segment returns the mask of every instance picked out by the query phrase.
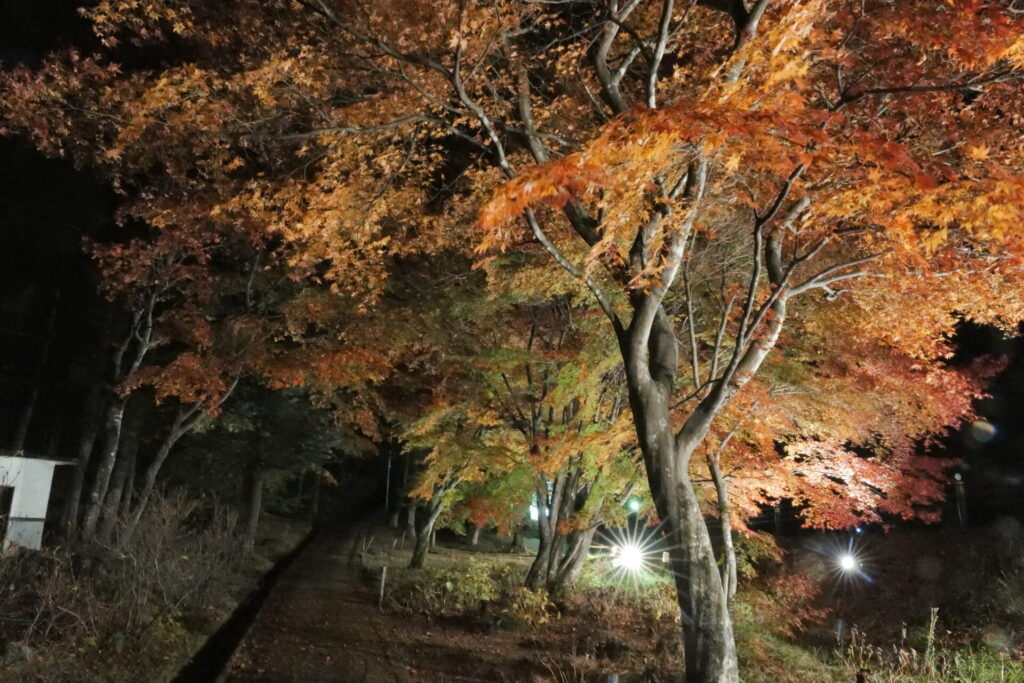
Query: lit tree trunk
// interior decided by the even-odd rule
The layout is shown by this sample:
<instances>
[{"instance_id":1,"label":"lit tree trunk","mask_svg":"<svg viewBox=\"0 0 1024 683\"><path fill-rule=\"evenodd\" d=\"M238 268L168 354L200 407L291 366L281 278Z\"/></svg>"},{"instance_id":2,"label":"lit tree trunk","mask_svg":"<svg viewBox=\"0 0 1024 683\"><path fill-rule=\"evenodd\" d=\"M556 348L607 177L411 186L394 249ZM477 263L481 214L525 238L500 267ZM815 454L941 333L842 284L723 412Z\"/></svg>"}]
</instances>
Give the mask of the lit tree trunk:
<instances>
[{"instance_id":1,"label":"lit tree trunk","mask_svg":"<svg viewBox=\"0 0 1024 683\"><path fill-rule=\"evenodd\" d=\"M481 525L471 523L471 530L469 536L469 544L471 547L475 547L479 544L479 540L481 531Z\"/></svg>"},{"instance_id":2,"label":"lit tree trunk","mask_svg":"<svg viewBox=\"0 0 1024 683\"><path fill-rule=\"evenodd\" d=\"M553 596L562 596L575 585L585 565L594 536L597 530L597 525L588 529L573 531L567 540L566 551L559 561L553 579L549 582L548 589Z\"/></svg>"},{"instance_id":3,"label":"lit tree trunk","mask_svg":"<svg viewBox=\"0 0 1024 683\"><path fill-rule=\"evenodd\" d=\"M427 505L423 506L421 513L416 516L416 529L414 549L409 568L423 568L436 521L442 510L443 492L436 492Z\"/></svg>"},{"instance_id":4,"label":"lit tree trunk","mask_svg":"<svg viewBox=\"0 0 1024 683\"><path fill-rule=\"evenodd\" d=\"M158 447L154 456L146 468L143 475L141 485L134 508L127 523L127 533L133 533L143 515L154 490L159 472L173 448L180 439L194 424L186 424L186 411L178 411L170 429Z\"/></svg>"},{"instance_id":5,"label":"lit tree trunk","mask_svg":"<svg viewBox=\"0 0 1024 683\"><path fill-rule=\"evenodd\" d=\"M649 485L669 548L682 619L687 682L738 681L738 665L727 598L718 569L709 533L689 473L690 456L706 435L714 414L702 402L688 420L679 440L673 432L669 411L677 368L676 340L667 316L658 306L648 337L642 345L630 337L635 333L636 321L621 337L633 418L646 467Z\"/></svg>"},{"instance_id":6,"label":"lit tree trunk","mask_svg":"<svg viewBox=\"0 0 1024 683\"><path fill-rule=\"evenodd\" d=\"M235 379L212 407L202 401L178 409L171 426L145 471L135 507L127 526L127 533L133 533L143 514L154 490L158 475L169 454L180 439L195 427L201 419L224 403L234 390L239 380Z\"/></svg>"},{"instance_id":7,"label":"lit tree trunk","mask_svg":"<svg viewBox=\"0 0 1024 683\"><path fill-rule=\"evenodd\" d=\"M242 546L245 553L249 554L253 552L258 529L261 507L263 483L263 469L259 458L255 458L247 470L244 489L243 530Z\"/></svg>"},{"instance_id":8,"label":"lit tree trunk","mask_svg":"<svg viewBox=\"0 0 1024 683\"><path fill-rule=\"evenodd\" d=\"M117 388L121 381L138 370L151 347L153 324L153 315L157 298L156 292L150 292L141 306L134 311L128 332L114 353L113 368L109 390L111 397L104 419L104 437L94 481L90 489L82 524L81 534L84 540L91 541L95 536L101 511L104 504L118 450L127 395L119 394ZM125 366L125 355L134 347L130 362Z\"/></svg>"},{"instance_id":9,"label":"lit tree trunk","mask_svg":"<svg viewBox=\"0 0 1024 683\"><path fill-rule=\"evenodd\" d=\"M730 606L735 596L737 585L737 566L735 550L732 534L727 483L721 472L717 455L708 455L707 460L714 485L716 489L717 504L722 542L722 564L721 568L722 580Z\"/></svg>"},{"instance_id":10,"label":"lit tree trunk","mask_svg":"<svg viewBox=\"0 0 1024 683\"><path fill-rule=\"evenodd\" d=\"M120 440L126 397L114 395L107 409L104 420L104 438L99 454L99 461L94 480L89 492L82 524L82 537L87 541L92 540L95 536L100 515L106 496L115 462Z\"/></svg>"},{"instance_id":11,"label":"lit tree trunk","mask_svg":"<svg viewBox=\"0 0 1024 683\"><path fill-rule=\"evenodd\" d=\"M62 519L65 532L70 536L77 528L82 495L86 476L92 453L98 432L98 426L94 415L87 414L83 421L83 426L70 490L64 507Z\"/></svg>"},{"instance_id":12,"label":"lit tree trunk","mask_svg":"<svg viewBox=\"0 0 1024 683\"><path fill-rule=\"evenodd\" d=\"M122 498L129 470L132 466L139 447L139 423L138 410L133 409L129 412L134 413L129 420L132 424L125 432L125 437L121 442L105 503L99 530L99 538L106 543L110 542L120 517Z\"/></svg>"},{"instance_id":13,"label":"lit tree trunk","mask_svg":"<svg viewBox=\"0 0 1024 683\"><path fill-rule=\"evenodd\" d=\"M558 520L561 499L565 478L564 473L558 473L549 493L547 479L539 475L535 483L535 494L538 517L537 523L539 536L538 551L528 571L524 585L531 590L541 590L547 583Z\"/></svg>"}]
</instances>

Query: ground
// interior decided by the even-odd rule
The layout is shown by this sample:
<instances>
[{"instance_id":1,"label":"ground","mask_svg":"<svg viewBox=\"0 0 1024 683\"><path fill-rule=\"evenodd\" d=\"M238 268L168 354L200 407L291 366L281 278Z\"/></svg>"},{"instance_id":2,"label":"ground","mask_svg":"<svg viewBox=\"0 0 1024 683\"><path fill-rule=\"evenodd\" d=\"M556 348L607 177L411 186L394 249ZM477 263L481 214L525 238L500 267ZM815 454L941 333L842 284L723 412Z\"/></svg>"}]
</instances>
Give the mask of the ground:
<instances>
[{"instance_id":1,"label":"ground","mask_svg":"<svg viewBox=\"0 0 1024 683\"><path fill-rule=\"evenodd\" d=\"M379 566L388 564L393 577L408 560L409 553L387 529L364 527L346 534L324 531L306 550L301 558L282 578L267 601L248 638L232 662L229 681L303 681L445 683L479 681L500 682L576 680L573 669L601 667L593 660L626 653L642 658L647 643L615 628L615 633L598 623L586 623L568 613L537 630L503 621L503 614L480 611L444 617L396 607L390 598L379 608ZM427 558L432 565L457 567L469 561L516 565L524 574L528 557L447 547ZM619 672L610 661L608 672Z\"/></svg>"},{"instance_id":2,"label":"ground","mask_svg":"<svg viewBox=\"0 0 1024 683\"><path fill-rule=\"evenodd\" d=\"M323 530L274 589L242 648L235 655L228 680L254 682L315 681L440 683L469 682L586 683L614 673L623 681L678 680L678 627L672 617L651 617L655 605L647 598L629 597L644 604L626 609L605 591L590 588L585 599L549 605L550 618L531 625L510 618L500 602L434 611L400 599L402 582L416 576L425 582L473 583L474 566L523 573L530 557L473 550L454 537L429 556L426 572L404 571L410 549L399 533L380 526L364 525L346 532ZM746 588L735 611L745 683L852 681L862 667L869 681L1024 681L1024 672L1013 651L1013 620L993 615L994 602L1005 604L1009 595L994 592L1006 583L1005 556L980 557L993 544L988 532L926 529L886 535L874 530L858 541L859 558L871 581L841 581L829 574L836 537L810 536L792 541L779 583L763 582ZM819 621L787 637L780 623L806 607L808 615L823 609ZM819 598L807 603L787 593L795 575L825 589ZM928 648L928 619L931 605L940 607L930 655ZM382 566L388 567L383 604L379 593ZM843 622L842 647L837 649L836 624ZM852 625L860 625L860 633L851 641Z\"/></svg>"}]
</instances>

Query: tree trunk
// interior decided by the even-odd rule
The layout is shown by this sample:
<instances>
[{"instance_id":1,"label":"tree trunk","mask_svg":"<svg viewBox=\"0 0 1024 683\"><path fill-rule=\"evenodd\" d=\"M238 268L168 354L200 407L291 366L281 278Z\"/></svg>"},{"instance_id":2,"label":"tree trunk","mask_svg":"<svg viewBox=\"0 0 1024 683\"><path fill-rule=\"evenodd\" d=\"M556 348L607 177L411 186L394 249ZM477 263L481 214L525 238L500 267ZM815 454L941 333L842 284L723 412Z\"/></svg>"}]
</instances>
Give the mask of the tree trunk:
<instances>
[{"instance_id":1,"label":"tree trunk","mask_svg":"<svg viewBox=\"0 0 1024 683\"><path fill-rule=\"evenodd\" d=\"M659 310L652 325L648 342L638 349L631 342L632 328L625 332L621 341L633 418L652 493L669 549L680 608L685 652L686 680L690 683L730 683L738 681L738 665L727 598L715 558L710 537L689 473L690 458L708 432L712 419L720 406L701 402L688 419L678 437L673 431L669 408L677 366L676 341L669 321L663 310Z\"/></svg>"},{"instance_id":2,"label":"tree trunk","mask_svg":"<svg viewBox=\"0 0 1024 683\"><path fill-rule=\"evenodd\" d=\"M29 389L29 393L23 405L15 431L13 446L13 452L17 453L23 452L29 426L32 418L39 393L39 380L34 378L33 383Z\"/></svg>"},{"instance_id":3,"label":"tree trunk","mask_svg":"<svg viewBox=\"0 0 1024 683\"><path fill-rule=\"evenodd\" d=\"M481 531L481 526L474 523L472 526L471 532L469 538L469 544L471 547L475 547L479 544L479 540Z\"/></svg>"},{"instance_id":4,"label":"tree trunk","mask_svg":"<svg viewBox=\"0 0 1024 683\"><path fill-rule=\"evenodd\" d=\"M120 515L122 519L126 519L129 515L132 509L138 464L138 447L136 447L128 464L123 493L120 502Z\"/></svg>"},{"instance_id":5,"label":"tree trunk","mask_svg":"<svg viewBox=\"0 0 1024 683\"><path fill-rule=\"evenodd\" d=\"M125 434L121 442L107 494L99 528L99 537L104 543L108 543L112 540L114 530L120 518L122 498L129 471L135 459L139 446L139 410L129 409L130 415L128 419L130 426L125 430Z\"/></svg>"},{"instance_id":6,"label":"tree trunk","mask_svg":"<svg viewBox=\"0 0 1024 683\"><path fill-rule=\"evenodd\" d=\"M553 579L549 581L548 588L549 593L554 596L561 596L574 586L578 579L586 562L592 542L597 530L597 526L587 529L573 532L568 540L566 552L559 561Z\"/></svg>"},{"instance_id":7,"label":"tree trunk","mask_svg":"<svg viewBox=\"0 0 1024 683\"><path fill-rule=\"evenodd\" d=\"M70 490L64 506L62 518L63 525L66 535L71 536L77 528L82 494L87 472L98 431L98 426L93 417L87 416L84 421L83 430L80 438L76 463Z\"/></svg>"},{"instance_id":8,"label":"tree trunk","mask_svg":"<svg viewBox=\"0 0 1024 683\"><path fill-rule=\"evenodd\" d=\"M417 505L411 499L406 506L406 521L407 533L411 538L415 539L417 535L416 527L417 511Z\"/></svg>"},{"instance_id":9,"label":"tree trunk","mask_svg":"<svg viewBox=\"0 0 1024 683\"><path fill-rule=\"evenodd\" d=\"M416 524L415 545L409 568L423 568L430 545L435 523L442 509L440 493L430 501L421 514L417 515Z\"/></svg>"},{"instance_id":10,"label":"tree trunk","mask_svg":"<svg viewBox=\"0 0 1024 683\"><path fill-rule=\"evenodd\" d=\"M526 549L525 535L521 526L516 528L511 541L508 552L514 554L521 554L525 553Z\"/></svg>"},{"instance_id":11,"label":"tree trunk","mask_svg":"<svg viewBox=\"0 0 1024 683\"><path fill-rule=\"evenodd\" d=\"M243 550L247 555L253 552L257 533L261 508L263 481L263 469L259 461L254 459L247 471L244 489L243 512L242 517L244 521L242 544Z\"/></svg>"},{"instance_id":12,"label":"tree trunk","mask_svg":"<svg viewBox=\"0 0 1024 683\"><path fill-rule=\"evenodd\" d=\"M133 533L143 515L154 490L158 475L164 463L175 445L188 430L185 424L185 413L179 411L170 429L164 439L160 444L153 459L146 468L135 507L127 523L127 533Z\"/></svg>"},{"instance_id":13,"label":"tree trunk","mask_svg":"<svg viewBox=\"0 0 1024 683\"><path fill-rule=\"evenodd\" d=\"M99 455L97 470L88 497L81 532L84 540L92 540L95 536L100 515L106 496L119 445L125 406L127 398L115 394L107 409L104 421L104 439Z\"/></svg>"},{"instance_id":14,"label":"tree trunk","mask_svg":"<svg viewBox=\"0 0 1024 683\"><path fill-rule=\"evenodd\" d=\"M558 474L549 491L548 481L543 476L538 476L535 482L535 496L538 518L537 522L539 541L537 553L528 571L525 581L525 586L531 590L539 590L546 585L551 564L554 537L557 526L560 509L560 501L564 476Z\"/></svg>"},{"instance_id":15,"label":"tree trunk","mask_svg":"<svg viewBox=\"0 0 1024 683\"><path fill-rule=\"evenodd\" d=\"M309 518L311 523L315 526L319 523L320 492L321 494L321 477L320 472L314 472L310 499L309 512Z\"/></svg>"},{"instance_id":16,"label":"tree trunk","mask_svg":"<svg viewBox=\"0 0 1024 683\"><path fill-rule=\"evenodd\" d=\"M717 504L722 542L722 564L721 568L722 580L730 607L735 596L737 585L737 564L734 544L732 535L727 483L720 469L717 456L709 455L707 459L709 468L716 490Z\"/></svg>"}]
</instances>

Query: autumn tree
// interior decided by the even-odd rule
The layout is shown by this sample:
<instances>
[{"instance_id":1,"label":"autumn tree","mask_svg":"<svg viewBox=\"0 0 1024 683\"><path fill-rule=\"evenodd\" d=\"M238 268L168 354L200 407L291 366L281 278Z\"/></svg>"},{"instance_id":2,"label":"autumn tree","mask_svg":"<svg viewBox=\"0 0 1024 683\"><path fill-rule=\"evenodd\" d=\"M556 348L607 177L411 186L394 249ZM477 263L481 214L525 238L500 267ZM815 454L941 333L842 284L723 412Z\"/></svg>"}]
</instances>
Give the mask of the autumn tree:
<instances>
[{"instance_id":1,"label":"autumn tree","mask_svg":"<svg viewBox=\"0 0 1024 683\"><path fill-rule=\"evenodd\" d=\"M628 407L617 357L609 352L607 335L595 334L594 311L577 307L565 296L539 302L531 301L521 288L512 301L492 311L501 321L491 327L497 334L478 340L472 363L486 392L482 397L500 418L509 443L517 444L519 452L495 472L504 478L515 472L524 472L532 482L529 492L538 511L539 549L525 580L531 589L545 588L557 594L573 584L579 576L598 526L617 517L608 513L621 508L620 495L636 485L636 462L625 453L634 445L628 419ZM498 289L501 277L492 277L492 291Z\"/></svg>"},{"instance_id":2,"label":"autumn tree","mask_svg":"<svg viewBox=\"0 0 1024 683\"><path fill-rule=\"evenodd\" d=\"M608 320L624 369L636 435L662 526L672 548L690 681L729 681L737 678L727 594L709 540L700 480L715 463L726 478L738 465L762 478L746 490L750 499L781 494L767 475L785 467L788 486L829 513L820 520L840 525L846 506L912 515L937 492L935 486L901 487L929 468L911 459L906 442L874 441L855 421L891 436L902 421L916 434L945 425L975 385L928 364L948 351L942 340L958 316L1005 325L1020 317L1020 75L1024 56L1020 20L1007 4L977 0L888 2L851 0L622 0L358 3L329 0L250 4L152 0L102 3L88 13L107 48L97 57L57 54L38 68L5 75L2 108L11 128L27 132L42 149L94 162L131 198L131 211L143 222L258 227L295 247L289 264L347 296L379 293L397 259L479 248L487 272L500 265L590 296ZM119 57L172 41L183 47L159 67L120 69ZM927 399L904 405L911 381L937 389ZM777 427L789 457L761 447ZM744 494L743 478L733 477L723 500ZM860 458L853 446L873 443L875 457ZM856 401L828 401L815 385ZM469 241L466 227L482 216Z\"/></svg>"}]
</instances>

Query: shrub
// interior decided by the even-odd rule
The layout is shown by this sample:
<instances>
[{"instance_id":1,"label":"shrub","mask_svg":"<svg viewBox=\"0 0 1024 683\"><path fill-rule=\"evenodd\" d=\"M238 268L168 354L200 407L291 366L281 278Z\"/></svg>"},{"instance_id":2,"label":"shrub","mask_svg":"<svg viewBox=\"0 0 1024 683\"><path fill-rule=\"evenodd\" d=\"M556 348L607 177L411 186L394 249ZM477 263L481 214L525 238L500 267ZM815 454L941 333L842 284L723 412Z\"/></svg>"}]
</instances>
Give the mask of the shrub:
<instances>
[{"instance_id":1,"label":"shrub","mask_svg":"<svg viewBox=\"0 0 1024 683\"><path fill-rule=\"evenodd\" d=\"M11 618L5 636L41 653L32 663L53 667L75 667L75 677L83 676L90 665L105 675L127 662L111 662L110 652L143 667L149 666L144 660L163 661L186 649L185 621L207 621L212 617L210 604L220 600L239 567L233 515L220 507L187 500L182 495L155 496L133 534L119 526L110 545L62 547L35 552L28 551L0 559L0 573L5 589L0 592L0 613ZM65 677L49 669L46 678Z\"/></svg>"},{"instance_id":2,"label":"shrub","mask_svg":"<svg viewBox=\"0 0 1024 683\"><path fill-rule=\"evenodd\" d=\"M499 585L491 575L490 568L486 563L474 558L457 567L438 566L419 570L405 570L395 582L389 596L392 603L405 608L438 614L457 613L479 608L482 603L493 601L499 596Z\"/></svg>"},{"instance_id":3,"label":"shrub","mask_svg":"<svg viewBox=\"0 0 1024 683\"><path fill-rule=\"evenodd\" d=\"M502 598L506 606L504 612L510 619L511 625L515 630L523 630L535 628L548 622L552 614L557 615L556 608L549 598L547 591L542 590L534 591L520 585Z\"/></svg>"}]
</instances>

